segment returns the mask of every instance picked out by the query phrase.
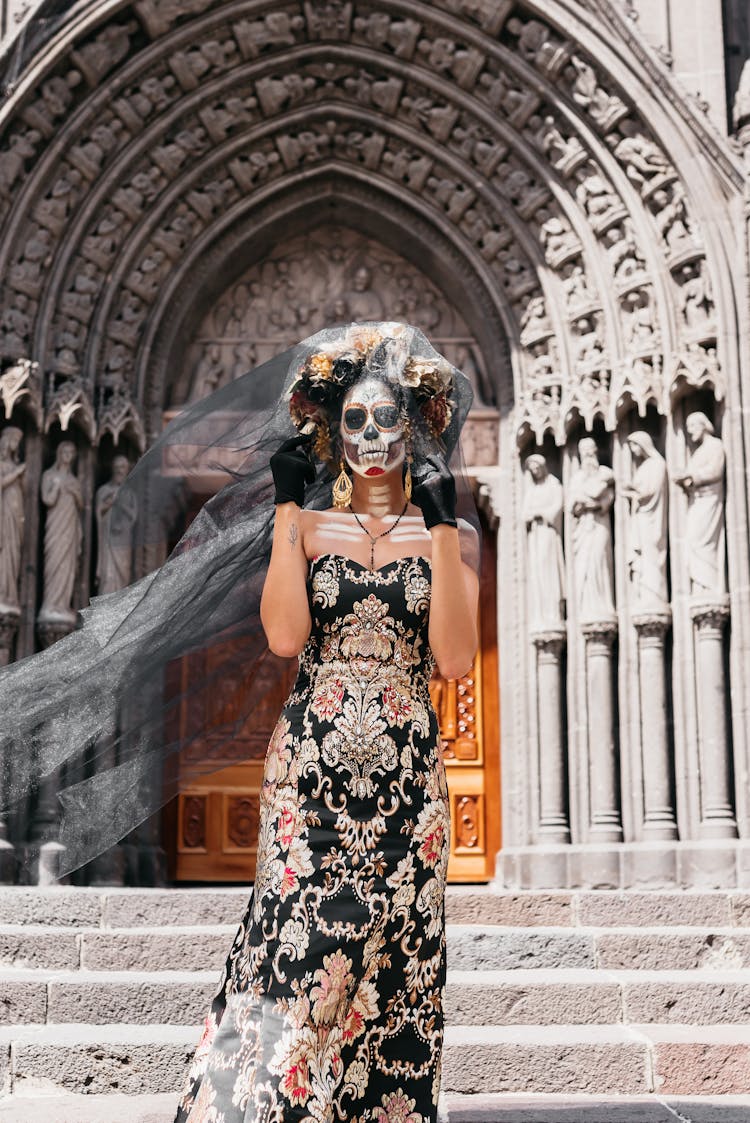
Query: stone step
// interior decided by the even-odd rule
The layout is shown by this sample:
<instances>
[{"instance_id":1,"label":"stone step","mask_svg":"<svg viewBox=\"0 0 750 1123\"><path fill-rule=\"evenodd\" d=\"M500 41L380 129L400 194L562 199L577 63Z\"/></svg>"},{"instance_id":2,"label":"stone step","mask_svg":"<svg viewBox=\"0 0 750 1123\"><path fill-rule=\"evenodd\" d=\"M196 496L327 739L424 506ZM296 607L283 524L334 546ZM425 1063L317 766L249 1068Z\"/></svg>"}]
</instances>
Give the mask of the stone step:
<instances>
[{"instance_id":1,"label":"stone step","mask_svg":"<svg viewBox=\"0 0 750 1123\"><path fill-rule=\"evenodd\" d=\"M746 1095L750 1056L750 1027L740 1026L566 1026L450 1027L446 1030L442 1087L448 1093L561 1095L600 1094L602 1089L619 1096L693 1096ZM85 1087L89 1094L149 1095L179 1091L201 1032L199 1027L167 1026L94 1026L71 1024L54 1026L0 1027L0 1064L15 1090L21 1091L26 1081L40 1081L74 1093Z\"/></svg>"},{"instance_id":2,"label":"stone step","mask_svg":"<svg viewBox=\"0 0 750 1123\"><path fill-rule=\"evenodd\" d=\"M750 966L750 930L717 926L708 928L667 926L638 929L622 928L510 927L448 924L447 929L449 963L457 968L492 967L496 969L597 967L608 970L737 969ZM0 967L45 967L50 969L137 970L170 970L177 962L186 970L221 970L236 932L236 924L118 928L53 926L41 924L0 924Z\"/></svg>"},{"instance_id":3,"label":"stone step","mask_svg":"<svg viewBox=\"0 0 750 1123\"><path fill-rule=\"evenodd\" d=\"M488 888L450 886L446 898L446 913L449 923L502 925L516 927L618 927L671 926L726 927L750 929L750 892L739 890L610 891L498 891ZM70 927L124 927L178 925L237 925L247 903L251 887L212 888L138 889L59 887L48 888L0 886L0 924L47 924Z\"/></svg>"},{"instance_id":4,"label":"stone step","mask_svg":"<svg viewBox=\"0 0 750 1123\"><path fill-rule=\"evenodd\" d=\"M681 1119L695 1123L747 1123L750 1118L750 1096L718 1096L663 1099L655 1095L626 1097L616 1096L595 1096L488 1094L467 1095L448 1093L441 1097L438 1123L678 1123ZM173 1123L176 1104L175 1093L151 1095L91 1095L57 1092L46 1082L21 1081L22 1091L0 1098L0 1123L104 1123Z\"/></svg>"},{"instance_id":5,"label":"stone step","mask_svg":"<svg viewBox=\"0 0 750 1123\"><path fill-rule=\"evenodd\" d=\"M633 971L609 972L565 969L467 970L448 969L446 1012L448 1023L474 1026L515 1025L605 1025L643 1023L721 1025L750 1023L750 971ZM14 969L0 971L0 1024L112 1023L192 1025L202 1020L217 990L219 978L215 972L162 971L152 972L49 971L42 969Z\"/></svg>"}]
</instances>

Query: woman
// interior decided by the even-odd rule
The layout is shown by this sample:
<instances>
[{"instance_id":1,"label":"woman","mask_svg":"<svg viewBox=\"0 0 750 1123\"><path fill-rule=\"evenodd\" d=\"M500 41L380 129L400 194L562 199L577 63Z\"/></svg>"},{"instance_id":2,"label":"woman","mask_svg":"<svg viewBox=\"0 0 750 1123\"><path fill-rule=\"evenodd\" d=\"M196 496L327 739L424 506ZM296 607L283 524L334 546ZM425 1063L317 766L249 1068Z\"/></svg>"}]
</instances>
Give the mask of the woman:
<instances>
[{"instance_id":1,"label":"woman","mask_svg":"<svg viewBox=\"0 0 750 1123\"><path fill-rule=\"evenodd\" d=\"M472 396L468 381L407 324L373 323L326 329L183 410L128 474L110 511L109 546L119 553L128 550L149 573L125 588L92 599L74 633L0 673L0 751L4 811L54 775L61 811L58 879L104 851L202 774L225 766L227 745L241 735L257 701L253 682L270 678L266 652L299 656L299 673L268 748L262 797L256 884L233 945L178 1110L176 1119L217 1123L295 1120L424 1123L435 1121L442 1036L442 991L445 974L443 900L448 843L447 793L437 725L427 688L434 659L447 677L467 671L476 647L478 541L474 503L463 479L450 473ZM195 490L220 473L225 484L204 506L160 566ZM236 706L214 704L238 683Z\"/></svg>"},{"instance_id":2,"label":"woman","mask_svg":"<svg viewBox=\"0 0 750 1123\"><path fill-rule=\"evenodd\" d=\"M177 1123L239 1120L393 1121L434 1122L440 1086L445 948L443 903L449 843L449 810L437 719L427 689L435 660L446 678L467 672L476 650L477 573L462 560L453 476L436 454L411 479L416 425L434 442L449 421L452 374L447 363L414 360L399 338L352 330L347 338L308 356L292 389L289 408L302 435L284 442L271 459L277 505L271 557L261 601L261 618L272 652L299 657L299 673L269 745L263 783L257 869L253 896L234 940L177 1113ZM312 449L339 468L332 508L303 510L305 488L316 476L309 455ZM410 417L406 397L415 390L423 395L423 408ZM464 525L465 549L470 552L472 531Z\"/></svg>"}]
</instances>

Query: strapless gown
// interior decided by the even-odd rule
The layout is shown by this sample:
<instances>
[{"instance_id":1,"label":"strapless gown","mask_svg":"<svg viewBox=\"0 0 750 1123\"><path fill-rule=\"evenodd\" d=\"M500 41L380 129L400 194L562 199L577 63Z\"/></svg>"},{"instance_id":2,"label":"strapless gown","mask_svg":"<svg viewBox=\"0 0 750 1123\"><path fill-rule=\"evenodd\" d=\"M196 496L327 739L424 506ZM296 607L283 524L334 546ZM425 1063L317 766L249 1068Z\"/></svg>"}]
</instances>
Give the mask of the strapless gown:
<instances>
[{"instance_id":1,"label":"strapless gown","mask_svg":"<svg viewBox=\"0 0 750 1123\"><path fill-rule=\"evenodd\" d=\"M428 643L431 563L421 556L400 558L374 571L339 554L322 554L311 561L308 584L313 629L299 660L299 672L267 748L262 789L256 879L190 1068L174 1123L435 1123L440 1083L445 973L444 895L449 847L449 804L438 722L427 691L434 663Z\"/></svg>"}]
</instances>

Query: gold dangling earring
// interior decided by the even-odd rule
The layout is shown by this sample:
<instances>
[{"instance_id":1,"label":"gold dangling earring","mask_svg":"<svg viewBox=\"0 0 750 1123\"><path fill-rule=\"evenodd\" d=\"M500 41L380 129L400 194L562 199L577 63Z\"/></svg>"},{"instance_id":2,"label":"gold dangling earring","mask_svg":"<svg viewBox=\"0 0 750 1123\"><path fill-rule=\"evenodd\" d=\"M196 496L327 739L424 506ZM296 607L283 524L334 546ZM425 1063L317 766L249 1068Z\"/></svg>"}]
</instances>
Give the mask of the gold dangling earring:
<instances>
[{"instance_id":1,"label":"gold dangling earring","mask_svg":"<svg viewBox=\"0 0 750 1123\"><path fill-rule=\"evenodd\" d=\"M340 463L340 473L333 484L332 493L333 501L335 509L343 509L349 506L352 497L353 489L353 485L350 476L346 473L343 460Z\"/></svg>"},{"instance_id":2,"label":"gold dangling earring","mask_svg":"<svg viewBox=\"0 0 750 1123\"><path fill-rule=\"evenodd\" d=\"M411 470L411 465L413 460L411 439L412 435L411 424L410 418L405 414L402 421L406 451L406 470L404 478L404 493L407 503L411 501L413 484Z\"/></svg>"}]
</instances>

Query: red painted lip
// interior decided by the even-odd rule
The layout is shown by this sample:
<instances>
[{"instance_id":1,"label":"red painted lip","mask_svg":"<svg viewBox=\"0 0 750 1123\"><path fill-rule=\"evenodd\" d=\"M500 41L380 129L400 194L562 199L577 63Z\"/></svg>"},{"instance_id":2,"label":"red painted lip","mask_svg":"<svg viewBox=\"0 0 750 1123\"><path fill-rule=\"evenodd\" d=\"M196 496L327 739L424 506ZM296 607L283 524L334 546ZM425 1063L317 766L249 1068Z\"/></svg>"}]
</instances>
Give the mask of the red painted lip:
<instances>
[{"instance_id":1,"label":"red painted lip","mask_svg":"<svg viewBox=\"0 0 750 1123\"><path fill-rule=\"evenodd\" d=\"M382 467L374 466L365 471L365 476L375 476L386 473Z\"/></svg>"}]
</instances>

